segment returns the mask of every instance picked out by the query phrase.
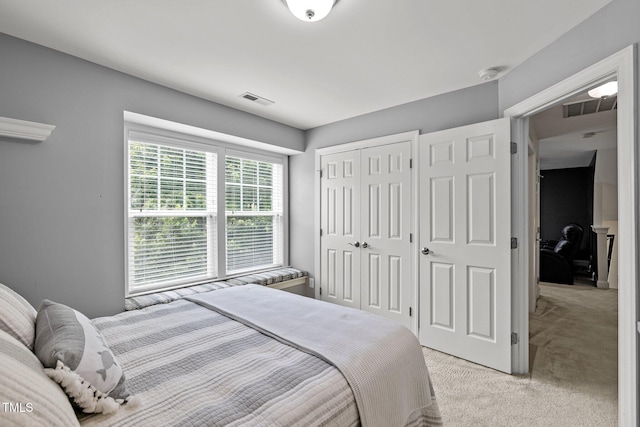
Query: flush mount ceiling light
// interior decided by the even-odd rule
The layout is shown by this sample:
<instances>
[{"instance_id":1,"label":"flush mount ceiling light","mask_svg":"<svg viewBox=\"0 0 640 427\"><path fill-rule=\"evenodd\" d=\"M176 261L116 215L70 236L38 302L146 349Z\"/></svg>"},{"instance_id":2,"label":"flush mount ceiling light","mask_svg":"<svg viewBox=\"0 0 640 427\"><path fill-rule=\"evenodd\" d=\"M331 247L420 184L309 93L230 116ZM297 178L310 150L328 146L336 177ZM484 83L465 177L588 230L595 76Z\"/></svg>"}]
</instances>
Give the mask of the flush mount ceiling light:
<instances>
[{"instance_id":1,"label":"flush mount ceiling light","mask_svg":"<svg viewBox=\"0 0 640 427\"><path fill-rule=\"evenodd\" d=\"M308 22L313 22L318 21L326 17L330 12L337 0L282 0L294 16L303 21Z\"/></svg>"},{"instance_id":2,"label":"flush mount ceiling light","mask_svg":"<svg viewBox=\"0 0 640 427\"><path fill-rule=\"evenodd\" d=\"M593 98L605 98L617 94L618 90L618 81L611 81L593 89L588 91L588 95Z\"/></svg>"}]
</instances>

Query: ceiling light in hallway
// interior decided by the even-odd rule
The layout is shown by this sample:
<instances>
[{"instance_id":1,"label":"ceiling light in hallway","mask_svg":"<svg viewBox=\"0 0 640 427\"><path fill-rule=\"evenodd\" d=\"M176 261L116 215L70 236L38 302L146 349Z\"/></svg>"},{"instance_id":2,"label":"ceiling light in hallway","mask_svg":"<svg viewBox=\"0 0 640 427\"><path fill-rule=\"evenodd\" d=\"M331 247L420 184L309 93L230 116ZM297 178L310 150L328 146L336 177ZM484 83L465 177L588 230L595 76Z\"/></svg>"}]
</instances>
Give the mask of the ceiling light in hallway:
<instances>
[{"instance_id":1,"label":"ceiling light in hallway","mask_svg":"<svg viewBox=\"0 0 640 427\"><path fill-rule=\"evenodd\" d=\"M618 81L611 81L593 89L588 91L589 96L593 98L605 98L617 94L618 90Z\"/></svg>"}]
</instances>

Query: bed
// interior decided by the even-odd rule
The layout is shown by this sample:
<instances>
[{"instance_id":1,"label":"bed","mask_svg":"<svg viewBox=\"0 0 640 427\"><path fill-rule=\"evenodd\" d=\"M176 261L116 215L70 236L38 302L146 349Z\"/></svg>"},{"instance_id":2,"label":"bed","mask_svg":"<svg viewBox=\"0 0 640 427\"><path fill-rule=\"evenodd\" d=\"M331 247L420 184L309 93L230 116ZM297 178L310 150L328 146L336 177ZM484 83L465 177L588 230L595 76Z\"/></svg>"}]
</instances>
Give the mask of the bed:
<instances>
[{"instance_id":1,"label":"bed","mask_svg":"<svg viewBox=\"0 0 640 427\"><path fill-rule=\"evenodd\" d=\"M74 323L83 316L71 308L52 302L44 302L37 311L10 289L0 285L0 364L4 380L0 386L0 400L14 406L0 408L2 417L17 425L148 426L193 426L216 425L304 426L327 425L342 426L441 425L439 410L420 347L414 335L405 328L371 314L256 285L246 285L216 290L89 321L81 327ZM83 361L73 370L74 362L49 361L46 356L67 357L70 351L49 350L62 340L47 336L60 325L75 324L76 332L84 329L84 348L76 358L101 356L96 383L116 370L115 390L120 390L120 397L88 387L98 396L97 407L110 399L117 403L105 413L82 414L74 397L69 398L69 379L91 376L78 374ZM95 334L99 344L111 352L86 350Z\"/></svg>"}]
</instances>

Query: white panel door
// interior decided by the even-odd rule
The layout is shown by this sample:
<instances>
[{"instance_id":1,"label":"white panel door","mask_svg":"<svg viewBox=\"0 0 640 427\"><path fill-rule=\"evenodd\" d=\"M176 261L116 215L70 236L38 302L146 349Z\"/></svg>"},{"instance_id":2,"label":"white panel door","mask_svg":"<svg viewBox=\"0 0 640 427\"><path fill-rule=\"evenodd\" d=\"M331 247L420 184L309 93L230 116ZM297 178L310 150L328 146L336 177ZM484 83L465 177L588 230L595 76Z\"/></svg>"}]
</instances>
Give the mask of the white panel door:
<instances>
[{"instance_id":1,"label":"white panel door","mask_svg":"<svg viewBox=\"0 0 640 427\"><path fill-rule=\"evenodd\" d=\"M412 303L410 226L411 220L411 142L391 144L361 150L361 265L361 308L388 318L410 328L411 324L409 309Z\"/></svg>"},{"instance_id":2,"label":"white panel door","mask_svg":"<svg viewBox=\"0 0 640 427\"><path fill-rule=\"evenodd\" d=\"M419 141L420 231L420 307L419 338L422 345L511 374L511 314L510 131L508 118L422 135Z\"/></svg>"},{"instance_id":3,"label":"white panel door","mask_svg":"<svg viewBox=\"0 0 640 427\"><path fill-rule=\"evenodd\" d=\"M321 299L360 309L360 245L358 241L360 230L360 151L349 151L325 155L321 159L321 168L323 175L321 179L321 188L320 213L322 235L320 240L321 264L320 281Z\"/></svg>"}]
</instances>

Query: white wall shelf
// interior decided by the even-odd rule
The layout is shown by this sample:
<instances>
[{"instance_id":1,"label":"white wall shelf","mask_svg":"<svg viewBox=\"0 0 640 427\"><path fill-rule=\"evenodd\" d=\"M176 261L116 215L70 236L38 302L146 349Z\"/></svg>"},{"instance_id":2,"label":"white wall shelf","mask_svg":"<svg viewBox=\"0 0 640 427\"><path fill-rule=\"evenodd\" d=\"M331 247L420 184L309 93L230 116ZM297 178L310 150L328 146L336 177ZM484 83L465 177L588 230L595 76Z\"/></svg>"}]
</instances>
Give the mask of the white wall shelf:
<instances>
[{"instance_id":1,"label":"white wall shelf","mask_svg":"<svg viewBox=\"0 0 640 427\"><path fill-rule=\"evenodd\" d=\"M55 125L44 124L8 118L0 117L0 137L5 137L9 138L22 139L39 142L43 141L49 137L51 133L55 128Z\"/></svg>"}]
</instances>

